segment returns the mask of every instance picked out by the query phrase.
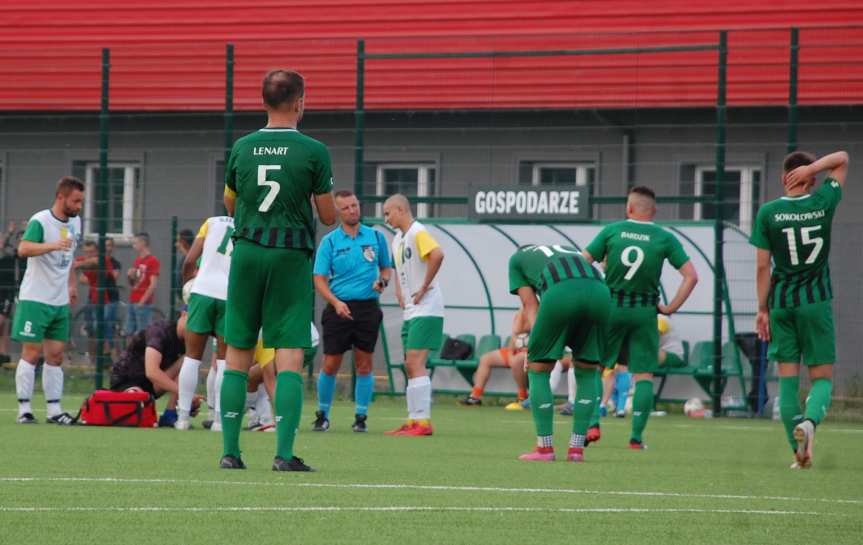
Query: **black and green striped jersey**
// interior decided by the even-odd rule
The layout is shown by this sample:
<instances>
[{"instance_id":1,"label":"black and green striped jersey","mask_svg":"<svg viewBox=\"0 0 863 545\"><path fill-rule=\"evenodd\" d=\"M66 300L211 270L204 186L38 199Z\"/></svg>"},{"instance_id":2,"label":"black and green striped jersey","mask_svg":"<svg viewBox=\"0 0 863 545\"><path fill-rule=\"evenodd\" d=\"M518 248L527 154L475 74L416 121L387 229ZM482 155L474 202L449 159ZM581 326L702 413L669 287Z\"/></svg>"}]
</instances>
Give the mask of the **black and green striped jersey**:
<instances>
[{"instance_id":1,"label":"black and green striped jersey","mask_svg":"<svg viewBox=\"0 0 863 545\"><path fill-rule=\"evenodd\" d=\"M226 191L236 196L236 206L234 215L235 237L249 240L264 246L285 248L314 249L315 227L311 201L313 195L328 193L333 185L330 156L325 145L293 129L273 129L265 128L240 138L234 145L226 168Z\"/></svg>"},{"instance_id":2,"label":"black and green striped jersey","mask_svg":"<svg viewBox=\"0 0 863 545\"><path fill-rule=\"evenodd\" d=\"M759 210L749 242L758 248L770 251L773 263L768 304L769 308L788 308L830 300L832 295L829 265L832 220L842 196L842 189L838 181L828 177L816 192L798 197L784 197L764 204Z\"/></svg>"},{"instance_id":3,"label":"black and green striped jersey","mask_svg":"<svg viewBox=\"0 0 863 545\"><path fill-rule=\"evenodd\" d=\"M606 279L611 293L612 303L620 307L632 307L655 306L659 303L660 278L665 259L676 269L680 269L689 259L679 240L669 231L654 223L632 220L626 220L606 225L585 249L597 263L606 260Z\"/></svg>"},{"instance_id":4,"label":"black and green striped jersey","mask_svg":"<svg viewBox=\"0 0 863 545\"><path fill-rule=\"evenodd\" d=\"M531 287L540 295L553 285L568 279L587 279L603 281L602 274L595 268L573 247L557 245L529 245L518 249L511 257L509 261L509 287L512 294L516 294L519 288L527 286Z\"/></svg>"}]
</instances>

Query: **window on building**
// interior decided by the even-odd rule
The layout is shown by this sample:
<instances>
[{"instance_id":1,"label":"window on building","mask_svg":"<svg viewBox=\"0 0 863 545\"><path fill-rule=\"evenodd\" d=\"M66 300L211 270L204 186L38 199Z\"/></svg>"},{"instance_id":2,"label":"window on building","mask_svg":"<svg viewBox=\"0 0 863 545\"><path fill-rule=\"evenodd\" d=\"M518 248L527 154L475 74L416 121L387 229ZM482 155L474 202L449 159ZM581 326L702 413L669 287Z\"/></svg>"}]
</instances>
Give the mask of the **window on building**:
<instances>
[{"instance_id":1,"label":"window on building","mask_svg":"<svg viewBox=\"0 0 863 545\"><path fill-rule=\"evenodd\" d=\"M140 179L140 165L132 163L109 163L107 171L107 186L105 191L107 219L107 233L113 236L122 237L131 237L134 233L134 227L136 216L136 197ZM85 181L84 234L94 234L98 232L97 215L99 208L96 193L96 189L100 174L99 164L94 162L76 161L73 165L73 174Z\"/></svg>"},{"instance_id":2,"label":"window on building","mask_svg":"<svg viewBox=\"0 0 863 545\"><path fill-rule=\"evenodd\" d=\"M596 176L596 166L591 163L567 162L552 162L520 161L518 181L519 185L529 185L536 186L570 184L579 187L587 187L592 195Z\"/></svg>"},{"instance_id":3,"label":"window on building","mask_svg":"<svg viewBox=\"0 0 863 545\"><path fill-rule=\"evenodd\" d=\"M428 197L436 195L436 166L431 163L381 163L376 165L376 187L375 194L379 196L387 196L397 193L404 194L407 198L418 197ZM434 206L428 203L416 203L417 218L424 218L434 216ZM376 216L383 216L383 207L381 202L376 205Z\"/></svg>"},{"instance_id":4,"label":"window on building","mask_svg":"<svg viewBox=\"0 0 863 545\"><path fill-rule=\"evenodd\" d=\"M728 222L737 224L744 231L749 233L757 210L762 176L762 167L734 165L726 167L721 190L721 197L727 201L722 207L723 219ZM716 196L716 168L712 166L684 165L681 178L681 195L706 196ZM681 204L680 211L681 219L707 220L716 218L717 211L714 203Z\"/></svg>"}]
</instances>

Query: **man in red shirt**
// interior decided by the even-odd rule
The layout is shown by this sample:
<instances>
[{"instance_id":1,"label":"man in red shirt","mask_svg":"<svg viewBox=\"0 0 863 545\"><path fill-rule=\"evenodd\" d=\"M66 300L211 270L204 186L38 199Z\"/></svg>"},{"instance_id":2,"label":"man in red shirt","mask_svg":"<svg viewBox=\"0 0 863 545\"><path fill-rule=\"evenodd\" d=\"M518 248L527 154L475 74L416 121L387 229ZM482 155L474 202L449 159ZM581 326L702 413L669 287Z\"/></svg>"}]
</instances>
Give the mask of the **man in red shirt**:
<instances>
[{"instance_id":1,"label":"man in red shirt","mask_svg":"<svg viewBox=\"0 0 863 545\"><path fill-rule=\"evenodd\" d=\"M137 252L138 256L135 260L132 268L126 272L132 288L130 295L130 304L128 308L127 333L131 334L147 327L150 322L155 291L160 271L160 264L157 258L150 253L150 241L148 233L137 233L133 240L133 249Z\"/></svg>"},{"instance_id":2,"label":"man in red shirt","mask_svg":"<svg viewBox=\"0 0 863 545\"><path fill-rule=\"evenodd\" d=\"M88 241L83 244L84 255L77 262L77 268L81 271L80 282L88 286L89 291L87 303L84 309L86 325L90 340L88 349L91 356L95 353L97 337L105 342L105 352L110 353L112 345L114 327L116 319L119 296L117 285L121 264L112 256L113 244L113 239L107 239L104 265L106 282L105 282L104 311L104 328L101 335L97 335L97 319L98 299L97 295L98 281L98 245L92 241Z\"/></svg>"}]
</instances>

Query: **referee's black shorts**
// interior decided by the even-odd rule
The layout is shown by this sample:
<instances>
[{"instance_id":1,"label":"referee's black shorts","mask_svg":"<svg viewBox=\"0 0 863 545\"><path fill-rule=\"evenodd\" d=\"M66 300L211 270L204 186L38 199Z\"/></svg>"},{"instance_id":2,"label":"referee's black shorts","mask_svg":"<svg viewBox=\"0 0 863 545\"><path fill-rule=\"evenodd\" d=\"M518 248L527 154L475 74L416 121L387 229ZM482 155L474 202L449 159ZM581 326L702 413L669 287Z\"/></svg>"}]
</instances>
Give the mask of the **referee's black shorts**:
<instances>
[{"instance_id":1,"label":"referee's black shorts","mask_svg":"<svg viewBox=\"0 0 863 545\"><path fill-rule=\"evenodd\" d=\"M367 300L345 301L350 310L353 319L345 319L337 315L333 306L328 303L324 310L321 319L324 355L337 355L342 354L354 347L365 352L374 353L379 330L383 315L377 299Z\"/></svg>"}]
</instances>

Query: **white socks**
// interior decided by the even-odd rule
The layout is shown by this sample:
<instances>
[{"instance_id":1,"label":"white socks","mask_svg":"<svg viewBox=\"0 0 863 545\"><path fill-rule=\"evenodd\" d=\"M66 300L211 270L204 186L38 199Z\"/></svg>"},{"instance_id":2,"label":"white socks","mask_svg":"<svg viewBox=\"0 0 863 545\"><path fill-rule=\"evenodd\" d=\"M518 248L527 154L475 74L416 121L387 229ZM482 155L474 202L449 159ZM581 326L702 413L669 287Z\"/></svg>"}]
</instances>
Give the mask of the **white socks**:
<instances>
[{"instance_id":1,"label":"white socks","mask_svg":"<svg viewBox=\"0 0 863 545\"><path fill-rule=\"evenodd\" d=\"M51 365L45 363L42 368L42 384L47 404L47 417L50 418L62 413L61 401L63 389L64 376L62 367Z\"/></svg>"},{"instance_id":2,"label":"white socks","mask_svg":"<svg viewBox=\"0 0 863 545\"><path fill-rule=\"evenodd\" d=\"M428 376L422 376L408 380L406 391L407 404L410 419L415 420L430 419L431 411L431 382Z\"/></svg>"},{"instance_id":3,"label":"white socks","mask_svg":"<svg viewBox=\"0 0 863 545\"><path fill-rule=\"evenodd\" d=\"M214 362L209 368L206 381L206 402L208 406L208 414L209 420L215 420L215 394L214 394L216 375L216 365Z\"/></svg>"},{"instance_id":4,"label":"white socks","mask_svg":"<svg viewBox=\"0 0 863 545\"><path fill-rule=\"evenodd\" d=\"M576 381L575 376L574 367L570 367L568 371L567 377L568 389L568 401L571 405L575 403L576 391Z\"/></svg>"},{"instance_id":5,"label":"white socks","mask_svg":"<svg viewBox=\"0 0 863 545\"><path fill-rule=\"evenodd\" d=\"M15 378L17 396L19 405L18 412L19 416L25 413L32 413L31 401L34 389L36 366L20 358L17 366Z\"/></svg>"},{"instance_id":6,"label":"white socks","mask_svg":"<svg viewBox=\"0 0 863 545\"><path fill-rule=\"evenodd\" d=\"M260 384L258 388L256 405L255 406L255 411L258 416L260 423L264 425L272 424L274 421L272 406L264 384Z\"/></svg>"},{"instance_id":7,"label":"white socks","mask_svg":"<svg viewBox=\"0 0 863 545\"><path fill-rule=\"evenodd\" d=\"M562 364L558 360L555 365L550 374L550 385L553 394L558 387L562 376L563 370Z\"/></svg>"},{"instance_id":8,"label":"white socks","mask_svg":"<svg viewBox=\"0 0 863 545\"><path fill-rule=\"evenodd\" d=\"M201 361L188 357L184 357L178 379L179 392L177 406L179 417L187 420L190 416L192 402L197 386L199 369Z\"/></svg>"},{"instance_id":9,"label":"white socks","mask_svg":"<svg viewBox=\"0 0 863 545\"><path fill-rule=\"evenodd\" d=\"M221 425L221 419L220 392L223 378L226 366L226 360L216 360L217 367L214 388L214 392L215 404L214 402L215 414L214 423L218 424L215 430L220 431Z\"/></svg>"}]
</instances>

